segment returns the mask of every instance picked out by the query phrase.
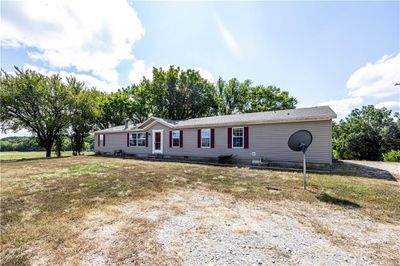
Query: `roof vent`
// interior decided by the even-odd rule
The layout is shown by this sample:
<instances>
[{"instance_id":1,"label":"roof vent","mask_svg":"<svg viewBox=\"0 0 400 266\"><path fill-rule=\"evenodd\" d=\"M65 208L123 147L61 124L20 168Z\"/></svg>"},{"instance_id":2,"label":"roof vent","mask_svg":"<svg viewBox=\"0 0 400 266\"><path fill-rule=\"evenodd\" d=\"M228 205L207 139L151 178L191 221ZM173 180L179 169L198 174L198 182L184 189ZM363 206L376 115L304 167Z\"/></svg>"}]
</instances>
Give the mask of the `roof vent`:
<instances>
[{"instance_id":1,"label":"roof vent","mask_svg":"<svg viewBox=\"0 0 400 266\"><path fill-rule=\"evenodd\" d=\"M125 124L124 129L128 129L129 121L129 120L127 117L125 120Z\"/></svg>"}]
</instances>

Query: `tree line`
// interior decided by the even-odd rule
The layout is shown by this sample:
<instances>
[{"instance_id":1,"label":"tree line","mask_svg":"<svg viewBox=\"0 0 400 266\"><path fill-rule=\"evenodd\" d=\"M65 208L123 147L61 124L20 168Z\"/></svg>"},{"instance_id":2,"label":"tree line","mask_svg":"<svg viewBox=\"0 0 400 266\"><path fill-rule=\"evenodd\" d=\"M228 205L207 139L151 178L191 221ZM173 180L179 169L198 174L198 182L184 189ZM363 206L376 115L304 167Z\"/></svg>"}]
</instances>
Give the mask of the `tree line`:
<instances>
[{"instance_id":1,"label":"tree line","mask_svg":"<svg viewBox=\"0 0 400 266\"><path fill-rule=\"evenodd\" d=\"M138 84L133 84L103 98L100 104L102 112L99 123L99 128L105 128L110 125L121 125L127 116L134 123L141 123L151 116L177 120L218 115L225 115L239 113L291 109L295 108L298 100L276 86L252 86L250 79L242 82L235 78L226 81L220 77L214 84L201 76L198 71L190 69L184 71L178 67L171 66L166 70L159 68L153 68L153 76L151 80L145 78Z\"/></svg>"},{"instance_id":2,"label":"tree line","mask_svg":"<svg viewBox=\"0 0 400 266\"><path fill-rule=\"evenodd\" d=\"M274 86L253 85L250 80L239 81L236 77L229 80L219 78L214 84L204 78L198 72L192 69L183 70L179 67L171 66L167 69L153 68L153 76L150 80L144 77L140 83L124 87L113 93L106 93L87 86L73 77L69 77L63 82L59 75L45 76L35 71L16 68L12 74L2 71L0 77L0 120L3 130L18 130L24 128L33 133L36 139L24 143L31 143L46 150L46 156L50 156L53 149L60 155L61 151L69 148L78 156L93 140L91 133L95 130L123 124L127 117L134 123L141 123L151 116L177 120L209 116L264 111L291 109L296 107L297 100L286 91ZM389 160L400 161L400 123L399 114L385 108L378 109L370 105L352 111L345 119L333 124L333 156L340 159ZM1 142L3 151L6 143Z\"/></svg>"},{"instance_id":3,"label":"tree line","mask_svg":"<svg viewBox=\"0 0 400 266\"><path fill-rule=\"evenodd\" d=\"M220 78L214 83L207 80L200 75L198 71L191 69L185 70L171 65L168 69L153 68L153 75L152 79L143 78L142 82L122 88L113 93L100 92L94 88L89 88L83 83L78 81L73 77L68 77L64 83L58 74L47 76L32 70L25 70L15 67L14 73L1 72L0 79L0 121L3 130L18 130L24 128L33 133L39 146L45 149L47 158L51 156L51 151L55 150L60 155L66 138L70 140L73 154L79 155L84 148L84 144L94 130L122 124L127 117L134 123L141 123L151 116L177 120L210 116L249 112L289 109L295 108L298 100L276 86L253 86L249 79L242 82L235 78L226 81Z\"/></svg>"},{"instance_id":4,"label":"tree line","mask_svg":"<svg viewBox=\"0 0 400 266\"><path fill-rule=\"evenodd\" d=\"M45 149L38 144L36 137L32 136L11 136L9 137L5 137L0 139L0 143L1 151L17 151L21 152L32 151L45 151ZM94 149L94 143L93 134L86 139L83 147L83 151L89 151ZM64 138L61 149L63 151L71 151L72 149L71 140L68 138Z\"/></svg>"},{"instance_id":5,"label":"tree line","mask_svg":"<svg viewBox=\"0 0 400 266\"><path fill-rule=\"evenodd\" d=\"M341 159L371 160L400 161L400 124L399 113L392 114L392 111L385 108L377 109L373 105L369 105L354 109L345 119L333 124L333 145L334 157Z\"/></svg>"}]
</instances>

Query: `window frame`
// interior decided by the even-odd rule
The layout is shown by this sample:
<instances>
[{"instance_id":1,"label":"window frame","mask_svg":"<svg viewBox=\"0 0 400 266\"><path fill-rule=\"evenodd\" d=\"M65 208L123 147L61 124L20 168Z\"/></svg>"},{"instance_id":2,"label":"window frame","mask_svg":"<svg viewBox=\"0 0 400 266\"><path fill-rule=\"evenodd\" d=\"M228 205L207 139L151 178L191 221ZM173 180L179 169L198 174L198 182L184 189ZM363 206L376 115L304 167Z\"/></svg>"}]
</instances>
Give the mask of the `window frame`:
<instances>
[{"instance_id":1,"label":"window frame","mask_svg":"<svg viewBox=\"0 0 400 266\"><path fill-rule=\"evenodd\" d=\"M211 128L203 128L202 130L201 128L200 137L200 145L201 143L200 147L203 148L211 148ZM208 137L209 141L208 144L210 145L206 146L203 146L203 131L208 131L209 135ZM206 139L205 137L204 139Z\"/></svg>"},{"instance_id":2,"label":"window frame","mask_svg":"<svg viewBox=\"0 0 400 266\"><path fill-rule=\"evenodd\" d=\"M133 132L135 133L130 133L129 136L129 147L146 147L146 140L145 133L143 132ZM133 140L133 135L136 135L136 145L132 145L131 140ZM143 145L139 145L139 140L143 140ZM142 137L139 137L140 133Z\"/></svg>"},{"instance_id":3,"label":"window frame","mask_svg":"<svg viewBox=\"0 0 400 266\"><path fill-rule=\"evenodd\" d=\"M180 130L173 130L171 134L172 134L171 139L172 142L171 145L172 148L180 148L180 136L181 138L180 134ZM178 145L174 145L174 139L176 139L178 140ZM178 135L177 139L176 137L174 138L174 133L176 133L176 131Z\"/></svg>"},{"instance_id":4,"label":"window frame","mask_svg":"<svg viewBox=\"0 0 400 266\"><path fill-rule=\"evenodd\" d=\"M99 136L98 143L99 141L98 146L104 146L104 142L105 134L99 134Z\"/></svg>"},{"instance_id":5,"label":"window frame","mask_svg":"<svg viewBox=\"0 0 400 266\"><path fill-rule=\"evenodd\" d=\"M232 148L235 149L244 149L244 127L232 127ZM238 138L242 138L242 146L238 147L235 147L234 137ZM242 131L242 136L235 136L234 132L234 129L241 129Z\"/></svg>"}]
</instances>

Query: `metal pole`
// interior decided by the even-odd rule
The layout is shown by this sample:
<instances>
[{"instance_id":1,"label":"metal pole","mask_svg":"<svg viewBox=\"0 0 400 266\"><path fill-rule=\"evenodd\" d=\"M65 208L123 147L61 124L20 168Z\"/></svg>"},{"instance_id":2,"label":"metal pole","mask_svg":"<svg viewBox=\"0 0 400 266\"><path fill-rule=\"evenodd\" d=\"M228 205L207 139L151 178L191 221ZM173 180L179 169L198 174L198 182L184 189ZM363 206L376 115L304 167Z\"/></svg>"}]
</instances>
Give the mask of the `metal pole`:
<instances>
[{"instance_id":1,"label":"metal pole","mask_svg":"<svg viewBox=\"0 0 400 266\"><path fill-rule=\"evenodd\" d=\"M305 191L307 188L307 183L306 168L306 156L304 151L303 154L303 186Z\"/></svg>"}]
</instances>

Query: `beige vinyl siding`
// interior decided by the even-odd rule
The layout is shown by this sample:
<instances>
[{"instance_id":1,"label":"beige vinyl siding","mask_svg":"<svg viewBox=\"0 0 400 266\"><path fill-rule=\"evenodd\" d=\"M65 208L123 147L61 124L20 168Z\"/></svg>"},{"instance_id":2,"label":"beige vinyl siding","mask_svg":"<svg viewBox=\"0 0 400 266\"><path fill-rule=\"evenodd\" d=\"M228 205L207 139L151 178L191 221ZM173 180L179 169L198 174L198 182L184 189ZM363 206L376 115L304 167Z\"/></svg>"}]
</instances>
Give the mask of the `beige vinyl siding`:
<instances>
[{"instance_id":1,"label":"beige vinyl siding","mask_svg":"<svg viewBox=\"0 0 400 266\"><path fill-rule=\"evenodd\" d=\"M331 133L331 120L324 121L300 122L256 125L247 125L249 128L249 149L237 148L228 149L227 131L227 127L215 127L215 148L197 148L197 128L183 129L183 148L169 148L169 132L171 129L158 123L146 131L152 133L152 129L164 129L163 138L163 154L174 156L204 157L214 158L220 155L224 155L233 154L238 160L244 160L261 159L271 161L298 162L302 161L302 152L294 152L289 149L287 143L289 136L296 131L302 129L308 129L313 135L313 142L309 148L307 155L308 162L315 163L326 163L330 164L332 162ZM152 136L149 135L149 143L148 147L126 147L126 133L112 133L106 135L106 147L96 146L96 151L112 153L116 150L122 149L125 153L140 154L152 154ZM255 157L252 156L252 152L256 153ZM237 125L239 127L246 125Z\"/></svg>"},{"instance_id":2,"label":"beige vinyl siding","mask_svg":"<svg viewBox=\"0 0 400 266\"><path fill-rule=\"evenodd\" d=\"M104 148L102 145L98 146L97 141L97 134L96 136L96 140L95 151L99 151L99 152L112 154L117 150L122 150L127 153L139 154L151 154L151 139L149 135L149 146L147 147L127 147L127 133L111 133L107 134L106 132L106 140Z\"/></svg>"}]
</instances>

